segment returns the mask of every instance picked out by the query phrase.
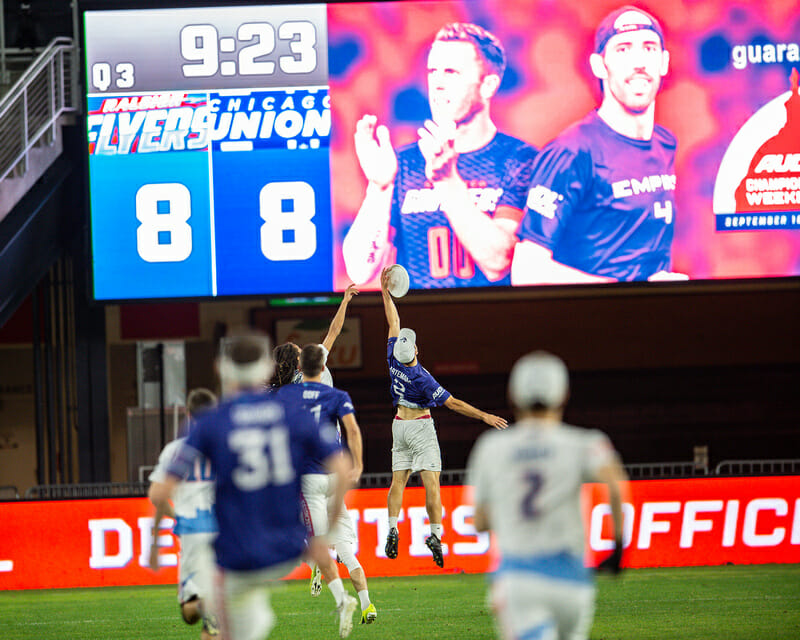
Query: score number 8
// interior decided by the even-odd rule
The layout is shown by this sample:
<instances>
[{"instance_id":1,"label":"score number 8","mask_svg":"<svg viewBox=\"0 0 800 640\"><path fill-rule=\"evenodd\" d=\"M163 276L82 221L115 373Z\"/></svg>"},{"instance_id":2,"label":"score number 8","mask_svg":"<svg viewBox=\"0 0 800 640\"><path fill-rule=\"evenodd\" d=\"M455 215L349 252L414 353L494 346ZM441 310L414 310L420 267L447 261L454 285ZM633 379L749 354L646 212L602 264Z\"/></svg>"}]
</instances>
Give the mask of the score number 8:
<instances>
[{"instance_id":1,"label":"score number 8","mask_svg":"<svg viewBox=\"0 0 800 640\"><path fill-rule=\"evenodd\" d=\"M304 182L275 182L264 185L259 194L259 215L264 221L261 227L261 252L268 260L275 261L305 260L313 256L316 251L316 227L311 221L315 214L315 193L312 186ZM191 215L191 194L187 187L180 183L158 183L143 185L136 193L135 200L136 218L141 222L137 230L137 252L142 259L152 263L179 262L187 259L192 253L192 229L188 222Z\"/></svg>"},{"instance_id":2,"label":"score number 8","mask_svg":"<svg viewBox=\"0 0 800 640\"><path fill-rule=\"evenodd\" d=\"M306 260L316 253L316 227L311 221L315 214L315 191L307 182L296 182L279 182L269 183L262 188L259 195L260 217L265 221L261 228L261 251L266 258L273 261Z\"/></svg>"}]
</instances>

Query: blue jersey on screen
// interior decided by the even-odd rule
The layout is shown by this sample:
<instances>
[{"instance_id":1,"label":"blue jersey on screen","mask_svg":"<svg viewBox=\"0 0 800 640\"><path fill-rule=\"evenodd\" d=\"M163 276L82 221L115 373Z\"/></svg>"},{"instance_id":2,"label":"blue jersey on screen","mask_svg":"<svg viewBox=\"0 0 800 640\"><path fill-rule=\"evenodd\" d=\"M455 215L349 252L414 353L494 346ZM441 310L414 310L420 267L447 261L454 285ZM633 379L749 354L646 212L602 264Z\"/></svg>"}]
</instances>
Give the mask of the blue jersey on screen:
<instances>
[{"instance_id":1,"label":"blue jersey on screen","mask_svg":"<svg viewBox=\"0 0 800 640\"><path fill-rule=\"evenodd\" d=\"M394 337L388 340L387 356L390 378L390 390L394 406L403 406L413 408L425 408L442 406L451 395L436 380L417 360L417 365L411 366L403 365L393 356L393 348L398 338Z\"/></svg>"},{"instance_id":2,"label":"blue jersey on screen","mask_svg":"<svg viewBox=\"0 0 800 640\"><path fill-rule=\"evenodd\" d=\"M218 565L233 570L250 570L268 567L298 558L304 550L306 531L301 519L300 498L300 474L310 459L324 459L340 449L335 429L327 424L320 428L310 413L302 405L268 392L251 392L226 400L201 415L183 447L168 468L168 472L180 477L187 475L198 452L210 460L216 475L216 504L219 534L214 543Z\"/></svg>"},{"instance_id":3,"label":"blue jersey on screen","mask_svg":"<svg viewBox=\"0 0 800 640\"><path fill-rule=\"evenodd\" d=\"M411 288L425 288L477 287L510 284L510 274L497 281L489 281L455 235L431 184L425 176L425 159L415 142L398 150L398 171L395 179L390 223L395 230L394 243L397 249L396 262L405 266L409 273ZM520 140L498 132L489 144L478 150L458 155L457 172L467 184L479 209L492 217L501 205L513 208L500 214L520 221L530 180L531 164L536 154L535 148Z\"/></svg>"},{"instance_id":4,"label":"blue jersey on screen","mask_svg":"<svg viewBox=\"0 0 800 640\"><path fill-rule=\"evenodd\" d=\"M345 416L354 413L354 406L348 393L319 382L301 382L297 384L285 385L276 391L277 396L284 399L294 405L300 405L310 412L318 424L329 424L334 425ZM328 473L321 458L316 458L308 461L302 474L324 474Z\"/></svg>"},{"instance_id":5,"label":"blue jersey on screen","mask_svg":"<svg viewBox=\"0 0 800 640\"><path fill-rule=\"evenodd\" d=\"M551 250L555 261L589 273L624 281L643 280L661 270L670 270L675 209L674 194L676 179L674 171L675 136L657 124L651 140L639 140L626 137L612 129L594 111L543 148L535 160L525 215L518 234L522 240L531 240Z\"/></svg>"}]
</instances>

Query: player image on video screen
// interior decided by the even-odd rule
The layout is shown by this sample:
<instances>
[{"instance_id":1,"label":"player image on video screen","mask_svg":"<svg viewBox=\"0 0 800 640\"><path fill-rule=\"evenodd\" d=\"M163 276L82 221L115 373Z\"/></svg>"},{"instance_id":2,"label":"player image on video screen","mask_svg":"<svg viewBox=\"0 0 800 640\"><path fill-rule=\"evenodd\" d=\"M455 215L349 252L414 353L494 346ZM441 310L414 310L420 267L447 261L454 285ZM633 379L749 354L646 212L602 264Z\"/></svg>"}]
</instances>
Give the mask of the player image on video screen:
<instances>
[{"instance_id":1,"label":"player image on video screen","mask_svg":"<svg viewBox=\"0 0 800 640\"><path fill-rule=\"evenodd\" d=\"M597 27L590 64L593 75L600 80L603 93L601 105L545 146L535 160L525 216L519 230L520 243L515 252L511 278L514 285L549 283L581 283L644 280L684 280L688 276L672 271L671 249L676 211L674 195L677 182L674 169L676 139L670 131L655 123L655 99L669 66L669 54L665 47L663 29L656 18L643 10L625 5L606 16Z\"/></svg>"},{"instance_id":2,"label":"player image on video screen","mask_svg":"<svg viewBox=\"0 0 800 640\"><path fill-rule=\"evenodd\" d=\"M490 113L491 103L498 90L506 65L506 55L500 40L479 25L455 21L442 27L435 35L427 56L427 86L431 117L418 130L419 140L393 150L389 130L372 114L363 115L355 127L355 150L367 184L365 197L341 247L348 277L358 284L370 281L391 261L404 265L410 274L411 287L420 289L509 285L511 263L530 178L530 168L537 149L523 141L498 131Z\"/></svg>"}]
</instances>

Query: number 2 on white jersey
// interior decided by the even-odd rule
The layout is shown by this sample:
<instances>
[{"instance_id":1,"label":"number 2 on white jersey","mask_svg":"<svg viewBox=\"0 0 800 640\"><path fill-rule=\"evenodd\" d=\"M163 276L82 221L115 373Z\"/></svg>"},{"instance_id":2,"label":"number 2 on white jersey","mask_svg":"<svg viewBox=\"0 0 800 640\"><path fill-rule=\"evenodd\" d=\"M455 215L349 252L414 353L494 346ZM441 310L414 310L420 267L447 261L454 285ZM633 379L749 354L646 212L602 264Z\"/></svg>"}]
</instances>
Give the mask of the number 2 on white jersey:
<instances>
[{"instance_id":1,"label":"number 2 on white jersey","mask_svg":"<svg viewBox=\"0 0 800 640\"><path fill-rule=\"evenodd\" d=\"M232 479L237 488L246 491L255 491L270 485L286 485L295 479L295 471L292 465L288 432L284 426L276 426L269 429L244 429L231 432L228 438L228 445L237 456L237 465L232 473Z\"/></svg>"}]
</instances>

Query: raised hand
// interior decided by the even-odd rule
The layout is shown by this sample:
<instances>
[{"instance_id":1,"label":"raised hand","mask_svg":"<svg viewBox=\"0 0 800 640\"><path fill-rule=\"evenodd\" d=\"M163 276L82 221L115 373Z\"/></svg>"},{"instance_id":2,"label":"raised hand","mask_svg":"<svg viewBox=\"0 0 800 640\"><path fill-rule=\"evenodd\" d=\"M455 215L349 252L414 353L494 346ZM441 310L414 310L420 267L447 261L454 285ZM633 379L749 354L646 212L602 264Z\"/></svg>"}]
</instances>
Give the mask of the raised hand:
<instances>
[{"instance_id":1,"label":"raised hand","mask_svg":"<svg viewBox=\"0 0 800 640\"><path fill-rule=\"evenodd\" d=\"M343 295L344 301L348 302L355 296L359 294L359 291L356 285L351 283L346 289Z\"/></svg>"},{"instance_id":2,"label":"raised hand","mask_svg":"<svg viewBox=\"0 0 800 640\"><path fill-rule=\"evenodd\" d=\"M383 189L389 187L393 182L398 169L397 158L391 143L388 129L383 125L377 126L377 119L376 115L366 114L358 121L354 137L356 154L363 172L368 181Z\"/></svg>"},{"instance_id":3,"label":"raised hand","mask_svg":"<svg viewBox=\"0 0 800 640\"><path fill-rule=\"evenodd\" d=\"M426 177L433 182L440 181L457 176L456 168L458 155L455 149L455 123L451 122L439 124L427 119L424 126L418 129L419 140L418 146L426 161Z\"/></svg>"}]
</instances>

